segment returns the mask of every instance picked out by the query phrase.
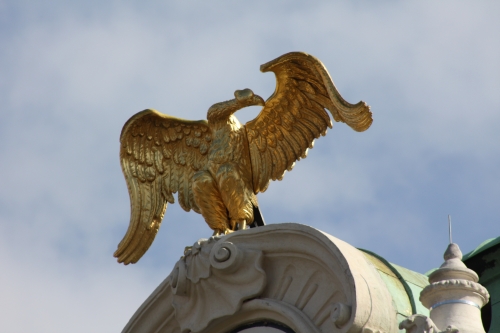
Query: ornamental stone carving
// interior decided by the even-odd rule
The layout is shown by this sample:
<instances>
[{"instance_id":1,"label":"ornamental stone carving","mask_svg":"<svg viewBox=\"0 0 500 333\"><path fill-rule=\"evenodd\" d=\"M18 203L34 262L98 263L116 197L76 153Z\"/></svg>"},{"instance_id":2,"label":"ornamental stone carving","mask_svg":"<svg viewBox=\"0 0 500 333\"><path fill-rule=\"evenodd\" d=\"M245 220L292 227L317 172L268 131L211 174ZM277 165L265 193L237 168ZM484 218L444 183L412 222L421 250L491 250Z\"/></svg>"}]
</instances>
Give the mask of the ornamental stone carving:
<instances>
[{"instance_id":1,"label":"ornamental stone carving","mask_svg":"<svg viewBox=\"0 0 500 333\"><path fill-rule=\"evenodd\" d=\"M177 263L172 272L140 307L124 329L123 333L231 333L249 325L265 326L269 323L296 333L338 332L342 333L367 332L398 333L397 314L390 294L378 272L361 251L334 237L307 226L291 223L285 223L238 231L230 234L199 241L193 245Z\"/></svg>"},{"instance_id":2,"label":"ornamental stone carving","mask_svg":"<svg viewBox=\"0 0 500 333\"><path fill-rule=\"evenodd\" d=\"M175 316L182 332L199 332L215 319L233 314L241 308L242 302L261 294L266 284L266 275L262 267L262 252L249 249L240 249L232 243L219 238L201 239L193 245L177 263L170 277L170 284L174 295L172 304L175 310Z\"/></svg>"},{"instance_id":3,"label":"ornamental stone carving","mask_svg":"<svg viewBox=\"0 0 500 333\"><path fill-rule=\"evenodd\" d=\"M448 326L445 330L441 332L440 330L434 323L431 319L423 315L416 314L418 315L413 315L409 317L405 320L400 323L399 328L401 329L405 329L407 333L459 333L459 330L453 326Z\"/></svg>"}]
</instances>

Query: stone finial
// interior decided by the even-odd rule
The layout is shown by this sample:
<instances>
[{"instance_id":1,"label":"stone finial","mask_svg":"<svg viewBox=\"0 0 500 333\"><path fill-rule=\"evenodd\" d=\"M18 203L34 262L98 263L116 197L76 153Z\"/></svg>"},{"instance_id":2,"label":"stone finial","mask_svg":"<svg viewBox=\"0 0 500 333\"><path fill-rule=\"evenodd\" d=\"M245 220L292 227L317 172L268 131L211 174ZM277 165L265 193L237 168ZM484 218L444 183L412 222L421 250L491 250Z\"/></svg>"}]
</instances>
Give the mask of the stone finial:
<instances>
[{"instance_id":1,"label":"stone finial","mask_svg":"<svg viewBox=\"0 0 500 333\"><path fill-rule=\"evenodd\" d=\"M429 276L429 282L432 283L440 281L455 279L461 279L476 282L478 282L478 275L473 271L467 268L465 264L462 261L462 253L458 245L454 243L448 245L443 257L445 261L440 267L440 268L433 272Z\"/></svg>"},{"instance_id":2,"label":"stone finial","mask_svg":"<svg viewBox=\"0 0 500 333\"><path fill-rule=\"evenodd\" d=\"M458 245L454 243L450 243L445 252L443 257L445 260L446 261L453 259L457 259L461 261L463 256L462 257L462 253Z\"/></svg>"},{"instance_id":3,"label":"stone finial","mask_svg":"<svg viewBox=\"0 0 500 333\"><path fill-rule=\"evenodd\" d=\"M475 333L484 332L480 314L480 308L489 301L489 293L483 286L478 283L478 275L473 271L467 268L462 261L462 252L457 244L451 243L447 248L444 254L445 262L436 270L429 275L429 280L430 284L420 293L420 300L424 306L430 309L430 319L439 329L443 331L449 326L457 327L461 333Z\"/></svg>"}]
</instances>

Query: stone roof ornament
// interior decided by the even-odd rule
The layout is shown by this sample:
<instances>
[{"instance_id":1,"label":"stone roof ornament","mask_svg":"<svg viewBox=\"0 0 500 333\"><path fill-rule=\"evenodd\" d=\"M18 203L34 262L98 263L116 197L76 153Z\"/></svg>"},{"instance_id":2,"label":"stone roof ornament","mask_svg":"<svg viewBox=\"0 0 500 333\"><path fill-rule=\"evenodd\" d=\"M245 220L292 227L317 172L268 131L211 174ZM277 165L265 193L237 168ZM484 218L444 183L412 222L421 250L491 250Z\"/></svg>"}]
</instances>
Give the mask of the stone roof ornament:
<instances>
[{"instance_id":1,"label":"stone roof ornament","mask_svg":"<svg viewBox=\"0 0 500 333\"><path fill-rule=\"evenodd\" d=\"M243 332L352 333L398 333L397 322L397 310L390 291L378 271L366 258L365 254L352 246L332 236L307 226L294 223L268 225L196 242L177 263L172 272L158 287L136 312L124 329L123 333L216 333ZM247 325L253 325L252 329L247 330Z\"/></svg>"},{"instance_id":2,"label":"stone roof ornament","mask_svg":"<svg viewBox=\"0 0 500 333\"><path fill-rule=\"evenodd\" d=\"M203 239L196 242L177 263L171 275L171 285L173 296L172 306L175 310L176 318L182 331L197 332L206 327L212 320L233 314L240 309L243 302L261 294L266 284L266 274L262 267L263 256L261 251L241 248L230 242L221 240L220 237L212 237L208 239ZM218 300L215 307L214 300Z\"/></svg>"},{"instance_id":3,"label":"stone roof ornament","mask_svg":"<svg viewBox=\"0 0 500 333\"><path fill-rule=\"evenodd\" d=\"M400 329L406 329L407 333L428 333L447 332L474 333L485 332L482 323L480 310L489 300L489 293L478 281L477 273L466 267L462 260L462 252L457 244L451 242L444 253L445 262L436 270L429 275L430 285L423 289L420 295L420 302L430 310L430 318L420 315L411 316L400 324Z\"/></svg>"}]
</instances>

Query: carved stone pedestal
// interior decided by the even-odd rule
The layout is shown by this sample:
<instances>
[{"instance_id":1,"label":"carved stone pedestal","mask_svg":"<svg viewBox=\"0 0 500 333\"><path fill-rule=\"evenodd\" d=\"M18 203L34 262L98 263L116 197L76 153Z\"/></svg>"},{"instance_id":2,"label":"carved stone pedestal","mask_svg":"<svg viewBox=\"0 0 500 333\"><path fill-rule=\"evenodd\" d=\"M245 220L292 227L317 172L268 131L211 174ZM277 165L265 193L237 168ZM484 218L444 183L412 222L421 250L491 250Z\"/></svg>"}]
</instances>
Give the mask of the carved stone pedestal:
<instances>
[{"instance_id":1,"label":"carved stone pedestal","mask_svg":"<svg viewBox=\"0 0 500 333\"><path fill-rule=\"evenodd\" d=\"M187 333L229 333L233 332L256 333L290 332L303 333L336 332L398 332L398 322L392 296L377 271L361 251L334 237L307 226L288 223L267 226L235 232L229 235L198 241L176 265L172 272L141 306L122 331L128 333Z\"/></svg>"}]
</instances>

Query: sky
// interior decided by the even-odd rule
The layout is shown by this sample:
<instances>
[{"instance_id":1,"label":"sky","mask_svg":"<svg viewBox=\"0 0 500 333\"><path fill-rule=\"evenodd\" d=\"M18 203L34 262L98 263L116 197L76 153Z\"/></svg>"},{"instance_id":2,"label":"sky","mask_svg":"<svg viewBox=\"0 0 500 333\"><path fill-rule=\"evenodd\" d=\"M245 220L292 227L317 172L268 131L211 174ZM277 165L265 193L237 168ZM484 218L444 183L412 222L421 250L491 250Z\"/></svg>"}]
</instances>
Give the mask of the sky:
<instances>
[{"instance_id":1,"label":"sky","mask_svg":"<svg viewBox=\"0 0 500 333\"><path fill-rule=\"evenodd\" d=\"M126 185L119 164L119 134L124 123L135 113L149 107L182 119L204 119L210 105L232 98L235 89L249 88L265 99L273 93L276 82L272 73L260 73L258 66L290 51L304 51L322 60L343 97L352 104L362 100L370 105L375 122L361 134L338 122L281 182L274 182L258 198L267 223L294 222L310 225L360 248L368 249L401 266L422 273L440 265L448 240L447 215L452 215L453 239L466 254L487 239L500 236L500 130L500 3L495 1L283 1L147 1L0 1L0 266L0 323L4 332L119 332L142 303L171 270L186 246L212 234L200 214L184 212L177 203L169 206L155 243L136 265L120 266L112 255L128 226L130 209ZM252 106L235 114L243 123L254 118L260 109Z\"/></svg>"}]
</instances>

